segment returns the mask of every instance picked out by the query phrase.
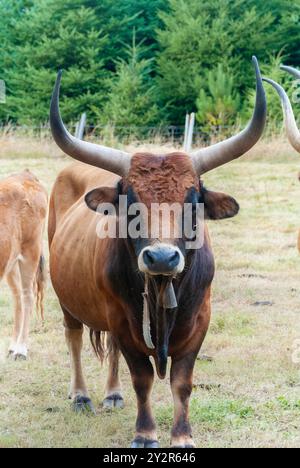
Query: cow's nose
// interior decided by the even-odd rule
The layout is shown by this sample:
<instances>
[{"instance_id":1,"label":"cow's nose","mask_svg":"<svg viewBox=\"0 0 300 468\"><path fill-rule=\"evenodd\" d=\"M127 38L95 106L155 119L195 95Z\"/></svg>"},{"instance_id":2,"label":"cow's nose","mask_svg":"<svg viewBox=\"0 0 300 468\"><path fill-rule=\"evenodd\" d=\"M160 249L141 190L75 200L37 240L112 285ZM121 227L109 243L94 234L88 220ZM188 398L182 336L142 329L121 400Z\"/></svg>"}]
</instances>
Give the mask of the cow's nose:
<instances>
[{"instance_id":1,"label":"cow's nose","mask_svg":"<svg viewBox=\"0 0 300 468\"><path fill-rule=\"evenodd\" d=\"M166 246L160 246L156 248L154 247L145 248L142 254L142 263L143 267L142 270L151 274L162 274L166 275L175 274L182 271L182 267L181 264L184 263L182 254L177 248Z\"/></svg>"}]
</instances>

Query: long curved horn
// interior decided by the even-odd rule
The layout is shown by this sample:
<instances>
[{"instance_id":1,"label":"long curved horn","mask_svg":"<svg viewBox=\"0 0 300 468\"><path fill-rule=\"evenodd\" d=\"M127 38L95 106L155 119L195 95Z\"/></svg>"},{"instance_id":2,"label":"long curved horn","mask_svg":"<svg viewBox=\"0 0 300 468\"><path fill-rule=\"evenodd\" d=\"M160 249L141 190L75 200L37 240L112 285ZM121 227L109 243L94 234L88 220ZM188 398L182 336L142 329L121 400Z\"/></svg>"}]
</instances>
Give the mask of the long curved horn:
<instances>
[{"instance_id":1,"label":"long curved horn","mask_svg":"<svg viewBox=\"0 0 300 468\"><path fill-rule=\"evenodd\" d=\"M295 118L290 100L288 96L285 91L279 84L272 80L267 78L263 78L264 81L267 82L273 86L279 95L282 103L283 113L284 113L285 125L288 139L291 145L300 153L300 135Z\"/></svg>"},{"instance_id":2,"label":"long curved horn","mask_svg":"<svg viewBox=\"0 0 300 468\"><path fill-rule=\"evenodd\" d=\"M191 156L197 173L200 175L227 163L241 156L250 150L257 142L260 138L264 130L266 121L267 108L265 92L263 87L261 75L257 59L253 56L252 60L255 68L256 76L256 100L255 109L251 120L247 127L241 133L215 145L192 152Z\"/></svg>"},{"instance_id":3,"label":"long curved horn","mask_svg":"<svg viewBox=\"0 0 300 468\"><path fill-rule=\"evenodd\" d=\"M295 77L295 78L300 79L300 71L299 71L296 69L292 67L288 66L281 65L280 68L281 69L288 72L289 73Z\"/></svg>"},{"instance_id":4,"label":"long curved horn","mask_svg":"<svg viewBox=\"0 0 300 468\"><path fill-rule=\"evenodd\" d=\"M114 149L83 141L80 140L72 136L65 127L61 118L59 106L59 96L62 71L59 71L57 77L51 100L50 113L50 124L53 137L58 146L67 154L75 159L87 164L98 167L122 176L126 175L129 171L131 160L131 156L127 153Z\"/></svg>"}]
</instances>

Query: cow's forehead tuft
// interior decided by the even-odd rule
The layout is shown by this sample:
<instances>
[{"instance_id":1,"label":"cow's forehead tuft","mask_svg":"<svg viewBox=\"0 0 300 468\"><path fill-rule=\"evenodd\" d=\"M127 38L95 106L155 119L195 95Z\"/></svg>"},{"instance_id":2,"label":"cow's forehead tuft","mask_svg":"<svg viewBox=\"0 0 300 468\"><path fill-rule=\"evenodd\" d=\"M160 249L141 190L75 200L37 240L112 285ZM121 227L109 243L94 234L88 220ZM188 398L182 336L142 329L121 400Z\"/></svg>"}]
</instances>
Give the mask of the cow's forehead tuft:
<instances>
[{"instance_id":1,"label":"cow's forehead tuft","mask_svg":"<svg viewBox=\"0 0 300 468\"><path fill-rule=\"evenodd\" d=\"M187 154L178 152L174 152L166 155L156 155L149 153L137 153L133 156L129 173L127 179L127 183L132 186L142 202L149 204L155 202L175 203L173 202L183 203L186 195L186 191L192 187L197 187L199 182L191 160Z\"/></svg>"}]
</instances>

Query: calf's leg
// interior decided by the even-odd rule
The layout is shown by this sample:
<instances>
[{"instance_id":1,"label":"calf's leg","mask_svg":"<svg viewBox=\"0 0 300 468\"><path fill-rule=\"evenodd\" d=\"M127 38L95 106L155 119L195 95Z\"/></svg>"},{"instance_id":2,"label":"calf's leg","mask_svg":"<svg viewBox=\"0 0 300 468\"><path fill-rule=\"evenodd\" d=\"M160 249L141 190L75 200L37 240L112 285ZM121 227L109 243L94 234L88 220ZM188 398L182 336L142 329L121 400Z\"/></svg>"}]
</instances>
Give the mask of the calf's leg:
<instances>
[{"instance_id":1,"label":"calf's leg","mask_svg":"<svg viewBox=\"0 0 300 468\"><path fill-rule=\"evenodd\" d=\"M34 287L39 258L39 252L30 252L24 256L24 259L19 262L19 266L22 286L22 296L23 310L21 326L14 355L18 358L27 358L28 350L28 340L31 314L34 307L35 295Z\"/></svg>"},{"instance_id":2,"label":"calf's leg","mask_svg":"<svg viewBox=\"0 0 300 468\"><path fill-rule=\"evenodd\" d=\"M14 318L13 333L9 350L9 355L13 355L17 359L17 346L18 338L20 334L23 320L22 293L22 286L19 265L18 261L7 276L7 281L12 293L14 302Z\"/></svg>"},{"instance_id":3,"label":"calf's leg","mask_svg":"<svg viewBox=\"0 0 300 468\"><path fill-rule=\"evenodd\" d=\"M94 408L88 393L83 374L81 359L82 348L83 344L83 325L71 316L63 306L61 305L64 315L65 336L70 355L71 371L71 380L69 397L73 402L73 407L75 412L86 412L84 411L95 413Z\"/></svg>"}]
</instances>

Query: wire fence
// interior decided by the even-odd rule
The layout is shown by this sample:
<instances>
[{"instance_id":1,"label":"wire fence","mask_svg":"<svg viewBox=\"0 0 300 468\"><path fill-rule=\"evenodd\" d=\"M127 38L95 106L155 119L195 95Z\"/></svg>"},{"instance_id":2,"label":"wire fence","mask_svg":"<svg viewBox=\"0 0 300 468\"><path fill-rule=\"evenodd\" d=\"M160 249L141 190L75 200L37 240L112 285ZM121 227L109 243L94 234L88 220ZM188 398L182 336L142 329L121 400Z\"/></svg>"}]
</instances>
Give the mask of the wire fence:
<instances>
[{"instance_id":1,"label":"wire fence","mask_svg":"<svg viewBox=\"0 0 300 468\"><path fill-rule=\"evenodd\" d=\"M118 140L128 142L138 140L153 141L157 140L177 144L183 144L185 136L186 129L184 125L139 126L95 125L85 124L84 131L85 138L90 139L96 138L102 140ZM210 126L208 129L195 125L193 132L193 140L208 142L239 131L239 127L235 126L220 126L214 127ZM15 125L11 124L0 127L0 132L3 134L15 133L16 134L34 136L38 138L43 137L50 136L50 126L48 123L41 125ZM68 129L74 136L78 129L78 123L68 125Z\"/></svg>"}]
</instances>

